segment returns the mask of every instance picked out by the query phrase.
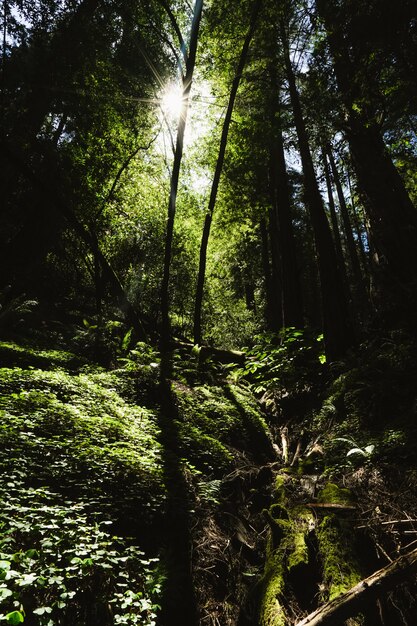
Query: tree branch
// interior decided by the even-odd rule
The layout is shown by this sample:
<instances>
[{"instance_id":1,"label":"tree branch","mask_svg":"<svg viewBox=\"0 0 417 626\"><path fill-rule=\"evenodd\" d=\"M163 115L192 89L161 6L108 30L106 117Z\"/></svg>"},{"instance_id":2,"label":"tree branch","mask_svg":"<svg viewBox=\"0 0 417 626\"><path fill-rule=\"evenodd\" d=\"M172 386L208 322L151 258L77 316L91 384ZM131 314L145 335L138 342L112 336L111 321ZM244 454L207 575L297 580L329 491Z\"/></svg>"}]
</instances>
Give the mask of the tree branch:
<instances>
[{"instance_id":1,"label":"tree branch","mask_svg":"<svg viewBox=\"0 0 417 626\"><path fill-rule=\"evenodd\" d=\"M119 181L122 174L126 170L133 158L137 155L139 151L143 150L145 151L149 149L159 136L160 128L156 135L150 140L146 146L138 146L125 160L120 167L116 175L110 190L96 214L94 218L94 222L95 224L103 212L106 205L112 198L116 187Z\"/></svg>"},{"instance_id":2,"label":"tree branch","mask_svg":"<svg viewBox=\"0 0 417 626\"><path fill-rule=\"evenodd\" d=\"M348 591L322 606L318 609L296 624L296 626L338 626L345 620L355 615L363 609L369 600L377 599L381 593L392 588L404 579L415 570L417 570L417 548L407 554L400 557L391 563L360 582Z\"/></svg>"}]
</instances>

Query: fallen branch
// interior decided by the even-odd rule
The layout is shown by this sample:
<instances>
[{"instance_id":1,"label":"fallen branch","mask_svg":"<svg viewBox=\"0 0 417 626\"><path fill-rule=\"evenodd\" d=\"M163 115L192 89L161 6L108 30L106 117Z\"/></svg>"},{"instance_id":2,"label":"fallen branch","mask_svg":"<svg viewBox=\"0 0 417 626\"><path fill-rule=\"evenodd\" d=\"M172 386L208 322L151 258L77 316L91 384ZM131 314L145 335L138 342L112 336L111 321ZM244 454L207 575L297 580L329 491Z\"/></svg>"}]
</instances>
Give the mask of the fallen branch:
<instances>
[{"instance_id":1,"label":"fallen branch","mask_svg":"<svg viewBox=\"0 0 417 626\"><path fill-rule=\"evenodd\" d=\"M353 505L344 504L338 503L321 503L315 502L317 503L308 503L304 506L315 509L317 508L328 509L351 510L356 510L357 507Z\"/></svg>"},{"instance_id":2,"label":"fallen branch","mask_svg":"<svg viewBox=\"0 0 417 626\"><path fill-rule=\"evenodd\" d=\"M392 588L407 577L412 571L417 570L417 548L405 555L400 557L391 563L360 582L348 591L322 606L318 609L296 624L296 626L338 626L345 620L361 611L369 600L377 599L380 594L385 591Z\"/></svg>"}]
</instances>

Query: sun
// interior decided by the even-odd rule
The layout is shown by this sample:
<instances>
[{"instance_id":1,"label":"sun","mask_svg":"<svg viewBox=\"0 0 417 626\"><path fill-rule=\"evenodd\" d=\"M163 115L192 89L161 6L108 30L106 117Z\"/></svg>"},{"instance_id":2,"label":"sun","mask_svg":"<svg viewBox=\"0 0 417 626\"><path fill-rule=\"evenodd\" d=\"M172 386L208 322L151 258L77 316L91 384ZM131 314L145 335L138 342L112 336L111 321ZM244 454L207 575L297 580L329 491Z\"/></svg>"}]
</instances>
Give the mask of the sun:
<instances>
[{"instance_id":1,"label":"sun","mask_svg":"<svg viewBox=\"0 0 417 626\"><path fill-rule=\"evenodd\" d=\"M183 96L181 88L179 86L171 84L172 85L167 86L163 93L161 103L161 107L164 114L173 119L178 119L181 114L183 106Z\"/></svg>"}]
</instances>

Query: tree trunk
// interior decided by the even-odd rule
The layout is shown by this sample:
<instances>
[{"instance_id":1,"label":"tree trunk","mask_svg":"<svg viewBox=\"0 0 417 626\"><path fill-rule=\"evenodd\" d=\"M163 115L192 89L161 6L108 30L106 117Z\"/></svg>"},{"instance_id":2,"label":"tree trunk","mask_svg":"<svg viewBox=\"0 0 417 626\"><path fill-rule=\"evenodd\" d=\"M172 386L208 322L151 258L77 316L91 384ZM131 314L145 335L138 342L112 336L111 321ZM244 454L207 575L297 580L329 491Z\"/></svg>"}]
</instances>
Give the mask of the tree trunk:
<instances>
[{"instance_id":1,"label":"tree trunk","mask_svg":"<svg viewBox=\"0 0 417 626\"><path fill-rule=\"evenodd\" d=\"M172 254L172 249L177 195L180 169L183 152L184 136L188 110L189 100L195 64L199 30L203 6L203 0L196 0L190 38L189 51L186 62L186 73L183 80L182 107L178 126L173 168L171 179L170 193L168 207L168 215L165 245L163 278L161 288L161 314L162 318L161 333L161 343L163 347L168 346L170 334L169 301L169 291L170 269Z\"/></svg>"},{"instance_id":2,"label":"tree trunk","mask_svg":"<svg viewBox=\"0 0 417 626\"><path fill-rule=\"evenodd\" d=\"M205 218L201 243L200 248L198 276L195 301L194 320L194 342L200 345L202 338L202 331L201 318L207 255L207 250L212 220L226 149L229 130L235 101L238 89L247 57L251 40L255 30L258 16L263 0L256 0L253 7L249 28L244 42L230 92L228 105L223 125L218 156L212 184L209 202L207 212Z\"/></svg>"},{"instance_id":3,"label":"tree trunk","mask_svg":"<svg viewBox=\"0 0 417 626\"><path fill-rule=\"evenodd\" d=\"M271 265L271 277L272 297L271 301L274 319L270 329L276 333L283 327L283 312L282 308L283 304L282 293L281 248L280 250L280 237L276 211L271 206L268 212L268 229L270 245Z\"/></svg>"},{"instance_id":4,"label":"tree trunk","mask_svg":"<svg viewBox=\"0 0 417 626\"><path fill-rule=\"evenodd\" d=\"M289 53L289 48L284 25L282 23L281 28L285 65L298 141L303 168L306 202L308 206L314 234L321 288L322 302L323 325L326 353L329 360L333 360L342 356L353 341L352 331L349 322L348 308L342 285L342 280L339 269L331 233L316 178L298 92Z\"/></svg>"},{"instance_id":5,"label":"tree trunk","mask_svg":"<svg viewBox=\"0 0 417 626\"><path fill-rule=\"evenodd\" d=\"M349 256L351 264L353 277L357 290L359 310L364 314L368 307L368 298L360 265L357 248L354 239L349 214L344 195L340 178L330 145L328 148L328 155L334 182L336 187L340 209L342 217Z\"/></svg>"},{"instance_id":6,"label":"tree trunk","mask_svg":"<svg viewBox=\"0 0 417 626\"><path fill-rule=\"evenodd\" d=\"M339 268L344 280L345 288L348 289L348 281L345 264L339 226L334 199L327 157L325 152L323 149L322 155L325 178L327 190L330 216L336 254L338 259Z\"/></svg>"},{"instance_id":7,"label":"tree trunk","mask_svg":"<svg viewBox=\"0 0 417 626\"><path fill-rule=\"evenodd\" d=\"M272 285L272 280L270 260L268 234L266 219L262 218L260 222L261 243L262 257L262 262L265 285L265 316L268 330L274 330L273 326L276 319L276 316L274 312L274 297Z\"/></svg>"},{"instance_id":8,"label":"tree trunk","mask_svg":"<svg viewBox=\"0 0 417 626\"><path fill-rule=\"evenodd\" d=\"M270 152L271 163L270 167L273 199L279 227L279 235L281 259L282 305L282 326L302 328L303 324L303 307L293 226L291 212L291 204L282 133L280 122L276 120L279 115L278 107L279 99L279 92L275 74L271 76L274 99L276 103L273 109L272 126L272 135L273 139Z\"/></svg>"},{"instance_id":9,"label":"tree trunk","mask_svg":"<svg viewBox=\"0 0 417 626\"><path fill-rule=\"evenodd\" d=\"M354 200L350 174L348 169L347 171L347 177L350 199L354 224L356 230L363 269L366 275L369 273L369 259L367 253L365 252L365 248L363 240L363 232L365 231L367 237L366 228L367 227L361 226ZM368 243L368 251L369 249L369 241Z\"/></svg>"},{"instance_id":10,"label":"tree trunk","mask_svg":"<svg viewBox=\"0 0 417 626\"><path fill-rule=\"evenodd\" d=\"M380 268L379 283L382 299L386 304L393 286L412 294L417 280L417 213L408 195L403 182L387 151L372 111L358 108L357 102L362 100L367 101L367 87L355 80L355 65L349 57L350 42L339 21L338 10L333 3L326 0L318 0L317 9L325 25L339 89L345 107L347 119L345 128L360 189L369 218L373 243L377 253L377 260Z\"/></svg>"}]
</instances>

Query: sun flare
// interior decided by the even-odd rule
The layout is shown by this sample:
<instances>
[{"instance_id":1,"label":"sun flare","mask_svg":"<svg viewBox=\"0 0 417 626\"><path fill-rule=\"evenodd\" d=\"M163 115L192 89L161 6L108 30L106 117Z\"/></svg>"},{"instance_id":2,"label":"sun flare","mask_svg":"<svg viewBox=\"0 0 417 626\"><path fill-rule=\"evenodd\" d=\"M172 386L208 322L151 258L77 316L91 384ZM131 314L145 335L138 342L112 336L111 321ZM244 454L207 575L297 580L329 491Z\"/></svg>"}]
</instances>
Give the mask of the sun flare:
<instances>
[{"instance_id":1,"label":"sun flare","mask_svg":"<svg viewBox=\"0 0 417 626\"><path fill-rule=\"evenodd\" d=\"M182 111L183 103L182 91L179 86L173 85L169 85L165 90L162 99L161 106L164 113L171 118L178 119Z\"/></svg>"}]
</instances>

